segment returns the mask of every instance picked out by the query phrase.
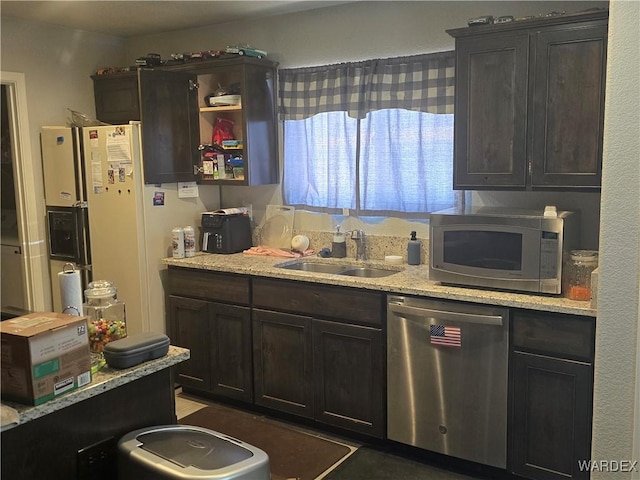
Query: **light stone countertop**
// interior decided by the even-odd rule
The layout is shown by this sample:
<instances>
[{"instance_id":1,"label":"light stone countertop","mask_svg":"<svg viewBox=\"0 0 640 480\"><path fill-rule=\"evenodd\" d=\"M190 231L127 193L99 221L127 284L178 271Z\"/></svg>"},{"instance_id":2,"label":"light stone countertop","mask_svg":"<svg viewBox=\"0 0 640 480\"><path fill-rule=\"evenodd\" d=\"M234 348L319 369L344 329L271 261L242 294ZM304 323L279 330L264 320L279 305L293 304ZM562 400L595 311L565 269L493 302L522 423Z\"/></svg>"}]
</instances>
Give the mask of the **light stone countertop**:
<instances>
[{"instance_id":1,"label":"light stone countertop","mask_svg":"<svg viewBox=\"0 0 640 480\"><path fill-rule=\"evenodd\" d=\"M300 281L320 284L359 288L384 292L393 294L421 296L543 311L581 315L595 317L597 310L591 309L590 302L576 301L562 297L498 291L442 285L428 279L428 265L390 265L380 260L357 262L350 258L341 259L321 258L315 256L305 257L307 261L356 265L364 265L392 269L401 269L398 273L380 278L365 278L278 268L277 265L298 261L301 259L267 256L259 256L240 253L227 255L198 252L195 257L179 259L171 258L163 258L163 263L170 266Z\"/></svg>"},{"instance_id":2,"label":"light stone countertop","mask_svg":"<svg viewBox=\"0 0 640 480\"><path fill-rule=\"evenodd\" d=\"M20 417L19 424L11 424L3 427L2 432L41 417L100 394L159 371L189 359L191 352L187 349L170 345L167 355L126 369L114 369L106 365L93 375L92 382L88 385L37 406L30 406L3 400L2 404L15 409Z\"/></svg>"}]
</instances>

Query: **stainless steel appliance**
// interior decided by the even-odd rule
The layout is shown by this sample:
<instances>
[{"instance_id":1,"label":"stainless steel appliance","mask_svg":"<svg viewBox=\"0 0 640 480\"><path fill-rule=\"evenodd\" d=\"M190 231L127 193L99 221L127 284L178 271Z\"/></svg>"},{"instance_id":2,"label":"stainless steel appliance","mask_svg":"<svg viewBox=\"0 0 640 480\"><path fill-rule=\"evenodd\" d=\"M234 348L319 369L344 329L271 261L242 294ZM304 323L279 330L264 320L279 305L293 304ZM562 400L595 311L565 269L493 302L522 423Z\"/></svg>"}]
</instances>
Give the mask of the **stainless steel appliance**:
<instances>
[{"instance_id":1,"label":"stainless steel appliance","mask_svg":"<svg viewBox=\"0 0 640 480\"><path fill-rule=\"evenodd\" d=\"M548 215L541 211L479 207L462 209L453 209L432 213L430 217L430 254L429 279L445 283L560 295L562 287L563 258L569 250L576 248L579 234L579 216L577 212L548 210Z\"/></svg>"},{"instance_id":2,"label":"stainless steel appliance","mask_svg":"<svg viewBox=\"0 0 640 480\"><path fill-rule=\"evenodd\" d=\"M507 429L508 335L509 316L507 308L400 296L389 296L387 311L387 405L388 439L451 456L501 468L506 468Z\"/></svg>"}]
</instances>

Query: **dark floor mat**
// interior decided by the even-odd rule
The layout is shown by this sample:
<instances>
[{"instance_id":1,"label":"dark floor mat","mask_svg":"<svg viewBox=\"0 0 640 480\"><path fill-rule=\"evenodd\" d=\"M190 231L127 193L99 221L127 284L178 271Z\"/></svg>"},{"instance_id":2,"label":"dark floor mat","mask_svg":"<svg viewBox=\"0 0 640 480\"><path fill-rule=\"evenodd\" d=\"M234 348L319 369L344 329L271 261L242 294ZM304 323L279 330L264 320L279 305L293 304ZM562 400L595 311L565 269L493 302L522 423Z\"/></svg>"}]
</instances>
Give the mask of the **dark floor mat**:
<instances>
[{"instance_id":1,"label":"dark floor mat","mask_svg":"<svg viewBox=\"0 0 640 480\"><path fill-rule=\"evenodd\" d=\"M200 410L179 420L180 424L198 426L231 436L263 450L268 453L272 480L292 479L307 480L314 479L350 452L349 447L308 434L268 419L250 413L221 406L213 405Z\"/></svg>"},{"instance_id":2,"label":"dark floor mat","mask_svg":"<svg viewBox=\"0 0 640 480\"><path fill-rule=\"evenodd\" d=\"M334 470L324 477L324 480L474 480L474 478L434 467L423 463L389 453L381 450L365 447L361 447L345 460Z\"/></svg>"}]
</instances>

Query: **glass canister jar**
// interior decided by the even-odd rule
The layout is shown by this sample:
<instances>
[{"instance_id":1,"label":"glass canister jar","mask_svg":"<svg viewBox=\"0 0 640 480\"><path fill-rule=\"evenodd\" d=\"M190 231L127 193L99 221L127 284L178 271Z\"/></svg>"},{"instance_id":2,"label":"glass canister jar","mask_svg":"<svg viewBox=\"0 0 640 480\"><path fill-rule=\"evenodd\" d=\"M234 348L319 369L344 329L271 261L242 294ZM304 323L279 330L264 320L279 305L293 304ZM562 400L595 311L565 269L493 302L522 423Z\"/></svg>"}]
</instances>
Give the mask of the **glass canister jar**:
<instances>
[{"instance_id":1,"label":"glass canister jar","mask_svg":"<svg viewBox=\"0 0 640 480\"><path fill-rule=\"evenodd\" d=\"M90 283L85 291L86 303L83 305L84 313L88 318L89 342L91 351L95 353L101 353L105 345L111 341L126 337L126 323L125 304L117 300L117 290L113 283L105 280L98 280Z\"/></svg>"},{"instance_id":2,"label":"glass canister jar","mask_svg":"<svg viewBox=\"0 0 640 480\"><path fill-rule=\"evenodd\" d=\"M565 294L569 299L587 301L591 299L591 274L598 266L598 252L591 250L571 250L570 257L567 267L567 273Z\"/></svg>"}]
</instances>

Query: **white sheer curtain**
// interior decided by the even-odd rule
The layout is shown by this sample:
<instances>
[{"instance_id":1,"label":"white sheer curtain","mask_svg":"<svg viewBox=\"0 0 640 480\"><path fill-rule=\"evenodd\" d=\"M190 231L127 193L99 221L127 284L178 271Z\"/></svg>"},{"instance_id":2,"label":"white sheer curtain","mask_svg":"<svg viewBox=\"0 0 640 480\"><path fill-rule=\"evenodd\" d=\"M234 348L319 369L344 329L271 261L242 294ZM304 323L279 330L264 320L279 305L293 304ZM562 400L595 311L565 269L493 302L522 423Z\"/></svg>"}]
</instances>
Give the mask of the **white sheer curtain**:
<instances>
[{"instance_id":1,"label":"white sheer curtain","mask_svg":"<svg viewBox=\"0 0 640 480\"><path fill-rule=\"evenodd\" d=\"M346 112L331 112L318 114L305 120L285 121L284 130L284 198L285 204L323 208L356 208L356 164L357 120L348 116Z\"/></svg>"},{"instance_id":2,"label":"white sheer curtain","mask_svg":"<svg viewBox=\"0 0 640 480\"><path fill-rule=\"evenodd\" d=\"M453 191L453 148L454 52L439 53L306 68L281 70L279 83L280 113L284 123L284 199L287 204L327 211L349 208L363 215L396 215L422 217L433 211L458 205L463 197L461 192Z\"/></svg>"},{"instance_id":3,"label":"white sheer curtain","mask_svg":"<svg viewBox=\"0 0 640 480\"><path fill-rule=\"evenodd\" d=\"M287 204L333 210L345 208L358 210L360 214L387 215L396 212L422 214L454 206L461 200L461 193L453 190L453 114L432 114L395 109L370 112L362 122L350 117L344 112L321 113L307 119L285 121L284 134L284 199ZM356 161L358 135L360 139L360 162Z\"/></svg>"},{"instance_id":4,"label":"white sheer curtain","mask_svg":"<svg viewBox=\"0 0 640 480\"><path fill-rule=\"evenodd\" d=\"M434 114L395 109L370 112L361 124L360 177L360 210L365 211L424 213L454 206L458 195L453 189L453 114Z\"/></svg>"}]
</instances>

